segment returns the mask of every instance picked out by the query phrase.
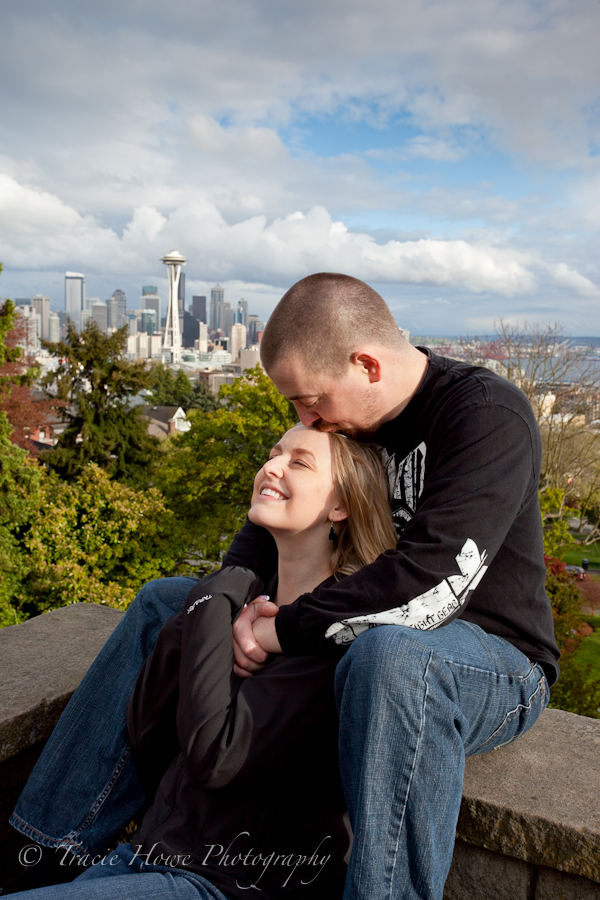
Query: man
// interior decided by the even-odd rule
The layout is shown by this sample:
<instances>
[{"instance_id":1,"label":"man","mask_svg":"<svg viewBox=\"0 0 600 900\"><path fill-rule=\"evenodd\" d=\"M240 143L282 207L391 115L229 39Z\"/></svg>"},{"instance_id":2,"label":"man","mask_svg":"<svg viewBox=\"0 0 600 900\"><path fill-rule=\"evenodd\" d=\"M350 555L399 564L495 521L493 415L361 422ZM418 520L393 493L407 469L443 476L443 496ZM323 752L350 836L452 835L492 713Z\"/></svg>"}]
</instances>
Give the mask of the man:
<instances>
[{"instance_id":1,"label":"man","mask_svg":"<svg viewBox=\"0 0 600 900\"><path fill-rule=\"evenodd\" d=\"M404 341L383 299L366 284L348 276L325 273L302 279L285 294L268 321L261 349L262 363L280 391L292 400L303 424L372 439L381 445L388 470L398 544L372 564L331 587L319 589L276 611L264 601L250 604L235 624L235 672L250 678L269 653L334 655L351 644L336 671L336 697L340 714L340 767L355 840L345 890L345 900L441 900L452 855L461 795L465 756L508 743L531 726L548 701L548 686L558 674L551 610L544 590L545 574L537 493L541 451L538 431L529 403L517 388L492 373L412 347ZM53 847L67 831L73 853L94 846L109 830L102 817L122 820L131 798L131 762L125 734L116 752L114 735L96 724L98 743L110 742L101 752L120 761L110 773L93 809L86 812L88 784L79 808L86 827L70 831L58 813L39 818L40 791L55 799L65 781L64 772L52 784L42 761L10 821L23 832ZM190 587L188 579L170 579L144 587L120 632L88 674L78 694L91 697L105 678L101 667L112 666L111 696L105 700L117 720L162 622L180 608ZM247 522L232 544L223 564L251 567L266 584L276 568L275 545L264 530ZM57 730L64 734L90 727L78 700ZM104 765L99 752L90 769Z\"/></svg>"}]
</instances>

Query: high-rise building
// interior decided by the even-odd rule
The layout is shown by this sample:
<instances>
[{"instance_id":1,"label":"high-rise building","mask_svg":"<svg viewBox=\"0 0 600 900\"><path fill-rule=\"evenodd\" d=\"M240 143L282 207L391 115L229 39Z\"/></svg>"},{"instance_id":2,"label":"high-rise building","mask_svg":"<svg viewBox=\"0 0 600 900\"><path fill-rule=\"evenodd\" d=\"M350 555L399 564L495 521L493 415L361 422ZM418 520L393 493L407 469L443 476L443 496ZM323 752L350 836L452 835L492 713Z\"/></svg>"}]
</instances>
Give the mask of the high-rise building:
<instances>
[{"instance_id":1,"label":"high-rise building","mask_svg":"<svg viewBox=\"0 0 600 900\"><path fill-rule=\"evenodd\" d=\"M91 312L91 317L96 323L99 329L102 333L106 333L108 326L108 307L106 303L98 302L93 302Z\"/></svg>"},{"instance_id":2,"label":"high-rise building","mask_svg":"<svg viewBox=\"0 0 600 900\"><path fill-rule=\"evenodd\" d=\"M192 314L199 322L207 324L206 296L192 296Z\"/></svg>"},{"instance_id":3,"label":"high-rise building","mask_svg":"<svg viewBox=\"0 0 600 900\"><path fill-rule=\"evenodd\" d=\"M82 311L85 307L85 277L83 274L74 272L66 272L65 279L65 310L67 314L77 331L81 331L81 315Z\"/></svg>"},{"instance_id":4,"label":"high-rise building","mask_svg":"<svg viewBox=\"0 0 600 900\"><path fill-rule=\"evenodd\" d=\"M48 319L48 336L47 340L53 343L59 342L61 337L61 327L60 318L58 314L54 312L50 312Z\"/></svg>"},{"instance_id":5,"label":"high-rise building","mask_svg":"<svg viewBox=\"0 0 600 900\"><path fill-rule=\"evenodd\" d=\"M241 350L245 349L247 336L246 331L246 327L241 323L232 324L229 348L233 361L235 362L239 355Z\"/></svg>"},{"instance_id":6,"label":"high-rise building","mask_svg":"<svg viewBox=\"0 0 600 900\"><path fill-rule=\"evenodd\" d=\"M247 327L248 335L247 341L249 347L259 343L259 333L263 331L265 326L260 320L258 315L250 314L248 317L248 323Z\"/></svg>"},{"instance_id":7,"label":"high-rise building","mask_svg":"<svg viewBox=\"0 0 600 900\"><path fill-rule=\"evenodd\" d=\"M144 332L151 335L157 332L156 311L150 308L140 310L141 314L140 331Z\"/></svg>"},{"instance_id":8,"label":"high-rise building","mask_svg":"<svg viewBox=\"0 0 600 900\"><path fill-rule=\"evenodd\" d=\"M235 319L235 323L240 323L247 327L247 319L248 315L247 308L247 302L243 297L238 302L238 306L236 312Z\"/></svg>"},{"instance_id":9,"label":"high-rise building","mask_svg":"<svg viewBox=\"0 0 600 900\"><path fill-rule=\"evenodd\" d=\"M182 346L186 348L194 348L195 344L199 337L200 322L188 312L184 312L183 317Z\"/></svg>"},{"instance_id":10,"label":"high-rise building","mask_svg":"<svg viewBox=\"0 0 600 900\"><path fill-rule=\"evenodd\" d=\"M179 281L178 290L179 317L180 331L183 334L183 327L185 308L185 273L181 272Z\"/></svg>"},{"instance_id":11,"label":"high-rise building","mask_svg":"<svg viewBox=\"0 0 600 900\"><path fill-rule=\"evenodd\" d=\"M115 329L119 329L125 324L126 296L122 290L116 289L107 302L108 327Z\"/></svg>"},{"instance_id":12,"label":"high-rise building","mask_svg":"<svg viewBox=\"0 0 600 900\"><path fill-rule=\"evenodd\" d=\"M219 283L211 289L210 312L210 319L209 323L210 331L214 331L219 330L221 317L220 308L224 301L224 290Z\"/></svg>"},{"instance_id":13,"label":"high-rise building","mask_svg":"<svg viewBox=\"0 0 600 900\"><path fill-rule=\"evenodd\" d=\"M142 296L140 299L140 307L143 309L152 309L155 313L156 332L160 331L161 323L161 301L155 286L144 286L143 289Z\"/></svg>"},{"instance_id":14,"label":"high-rise building","mask_svg":"<svg viewBox=\"0 0 600 900\"><path fill-rule=\"evenodd\" d=\"M208 353L208 327L206 323L199 322L199 327L198 348L197 348L200 353Z\"/></svg>"},{"instance_id":15,"label":"high-rise building","mask_svg":"<svg viewBox=\"0 0 600 900\"><path fill-rule=\"evenodd\" d=\"M37 293L32 299L32 306L35 312L40 316L41 322L41 335L42 340L50 340L49 333L50 298L49 298Z\"/></svg>"},{"instance_id":16,"label":"high-rise building","mask_svg":"<svg viewBox=\"0 0 600 900\"><path fill-rule=\"evenodd\" d=\"M224 302L220 308L221 315L219 328L225 337L229 338L234 321L234 317L235 311L230 308L230 304L228 302Z\"/></svg>"}]
</instances>

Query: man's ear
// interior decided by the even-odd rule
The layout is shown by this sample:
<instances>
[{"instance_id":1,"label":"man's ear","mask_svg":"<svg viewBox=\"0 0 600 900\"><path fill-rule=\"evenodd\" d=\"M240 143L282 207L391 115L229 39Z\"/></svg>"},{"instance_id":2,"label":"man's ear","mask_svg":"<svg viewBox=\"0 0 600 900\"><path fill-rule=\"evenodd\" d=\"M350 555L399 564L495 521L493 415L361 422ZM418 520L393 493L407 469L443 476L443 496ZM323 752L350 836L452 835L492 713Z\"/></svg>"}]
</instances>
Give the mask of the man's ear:
<instances>
[{"instance_id":1,"label":"man's ear","mask_svg":"<svg viewBox=\"0 0 600 900\"><path fill-rule=\"evenodd\" d=\"M379 382L381 379L381 363L378 357L368 351L357 351L351 355L352 363L365 369L368 374L371 383Z\"/></svg>"}]
</instances>

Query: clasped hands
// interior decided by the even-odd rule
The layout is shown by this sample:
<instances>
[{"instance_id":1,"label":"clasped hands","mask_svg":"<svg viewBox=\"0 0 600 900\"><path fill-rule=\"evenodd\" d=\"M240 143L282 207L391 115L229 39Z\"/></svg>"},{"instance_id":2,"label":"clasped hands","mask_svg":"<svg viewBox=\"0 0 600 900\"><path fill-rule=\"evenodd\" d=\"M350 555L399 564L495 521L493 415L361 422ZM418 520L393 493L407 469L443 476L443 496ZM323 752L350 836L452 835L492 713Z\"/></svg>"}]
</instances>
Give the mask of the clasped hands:
<instances>
[{"instance_id":1,"label":"clasped hands","mask_svg":"<svg viewBox=\"0 0 600 900\"><path fill-rule=\"evenodd\" d=\"M234 673L241 677L249 677L263 666L269 653L281 653L281 647L278 640L275 628L275 617L279 611L279 607L268 599L267 595L260 595L243 609L233 626L233 648L235 660L233 668Z\"/></svg>"}]
</instances>

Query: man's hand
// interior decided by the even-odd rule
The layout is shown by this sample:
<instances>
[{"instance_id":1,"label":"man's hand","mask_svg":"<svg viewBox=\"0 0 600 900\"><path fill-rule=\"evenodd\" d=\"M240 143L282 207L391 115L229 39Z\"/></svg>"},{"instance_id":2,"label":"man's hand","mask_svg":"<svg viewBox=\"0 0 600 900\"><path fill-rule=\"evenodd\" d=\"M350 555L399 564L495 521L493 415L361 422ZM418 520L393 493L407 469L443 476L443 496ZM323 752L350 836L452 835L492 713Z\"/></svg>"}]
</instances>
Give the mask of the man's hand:
<instances>
[{"instance_id":1,"label":"man's hand","mask_svg":"<svg viewBox=\"0 0 600 900\"><path fill-rule=\"evenodd\" d=\"M253 627L262 617L266 618L264 624L270 625L274 631L274 623L271 619L278 613L279 608L267 599L265 595L261 595L244 608L233 626L233 646L235 661L233 670L238 676L248 677L261 668L271 651L269 646L263 647L255 635ZM258 630L264 638L268 636L262 625ZM266 645L272 644L272 640L265 640Z\"/></svg>"}]
</instances>

